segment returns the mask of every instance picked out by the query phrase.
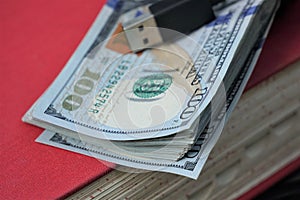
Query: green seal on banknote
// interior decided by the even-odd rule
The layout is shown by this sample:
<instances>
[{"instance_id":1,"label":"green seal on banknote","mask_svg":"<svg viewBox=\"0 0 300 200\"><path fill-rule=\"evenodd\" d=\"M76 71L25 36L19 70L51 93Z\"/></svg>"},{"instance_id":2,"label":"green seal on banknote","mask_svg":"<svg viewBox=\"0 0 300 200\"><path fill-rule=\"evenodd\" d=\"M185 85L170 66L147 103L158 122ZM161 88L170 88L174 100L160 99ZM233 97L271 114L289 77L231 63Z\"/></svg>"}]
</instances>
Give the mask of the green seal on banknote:
<instances>
[{"instance_id":1,"label":"green seal on banknote","mask_svg":"<svg viewBox=\"0 0 300 200\"><path fill-rule=\"evenodd\" d=\"M157 96L163 93L169 88L172 83L172 78L170 75L161 73L159 74L153 74L148 76L142 77L135 82L133 86L133 91L135 95L141 98L152 98Z\"/></svg>"}]
</instances>

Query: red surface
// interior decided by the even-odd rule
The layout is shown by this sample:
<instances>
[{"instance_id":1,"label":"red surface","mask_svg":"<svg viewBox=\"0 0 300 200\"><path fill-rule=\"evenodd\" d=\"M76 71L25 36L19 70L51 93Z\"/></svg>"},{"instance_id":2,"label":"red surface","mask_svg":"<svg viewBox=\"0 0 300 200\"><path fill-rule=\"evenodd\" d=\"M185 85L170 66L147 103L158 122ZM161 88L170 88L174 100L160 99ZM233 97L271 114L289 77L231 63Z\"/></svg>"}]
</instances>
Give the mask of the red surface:
<instances>
[{"instance_id":1,"label":"red surface","mask_svg":"<svg viewBox=\"0 0 300 200\"><path fill-rule=\"evenodd\" d=\"M0 35L1 45L0 72L1 80L0 89L1 93L0 102L0 110L1 114L0 123L1 144L0 167L0 196L6 199L52 199L64 196L81 187L105 173L108 169L104 164L92 158L43 145L34 142L35 138L41 133L42 129L23 123L21 117L33 103L53 81L78 45L99 11L105 0L54 0L50 1L42 0L0 0L0 20L1 26ZM296 10L295 14L288 12L292 17L282 17L278 19L271 31L271 36L266 43L266 48L247 88L251 87L295 60L300 54L299 38L300 34L299 26L289 25L294 22L299 23L300 1L295 1L294 5L290 6L289 10Z\"/></svg>"},{"instance_id":2,"label":"red surface","mask_svg":"<svg viewBox=\"0 0 300 200\"><path fill-rule=\"evenodd\" d=\"M270 33L264 45L262 53L251 77L246 88L246 90L256 85L263 80L267 78L273 74L279 71L286 66L292 63L300 58L300 0L282 0L282 3L285 3L281 8L278 13L271 28Z\"/></svg>"},{"instance_id":3,"label":"red surface","mask_svg":"<svg viewBox=\"0 0 300 200\"><path fill-rule=\"evenodd\" d=\"M108 170L106 166L95 159L33 142L40 133L42 129L23 123L21 117L33 103L37 99L56 77L83 37L104 3L104 0L50 0L0 0L1 43L0 54L1 65L0 70L1 81L0 88L1 92L0 105L1 116L0 121L0 143L1 149L0 162L0 199L52 199L63 196L86 183L95 179Z\"/></svg>"}]
</instances>

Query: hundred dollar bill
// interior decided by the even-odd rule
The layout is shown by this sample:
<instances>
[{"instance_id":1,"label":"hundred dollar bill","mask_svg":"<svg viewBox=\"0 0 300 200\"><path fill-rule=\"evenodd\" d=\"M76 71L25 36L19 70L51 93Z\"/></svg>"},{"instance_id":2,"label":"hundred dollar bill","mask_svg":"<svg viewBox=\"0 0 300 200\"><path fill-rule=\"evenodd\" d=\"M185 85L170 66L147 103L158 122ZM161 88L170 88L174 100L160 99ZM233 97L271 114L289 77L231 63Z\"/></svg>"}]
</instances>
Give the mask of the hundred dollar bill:
<instances>
[{"instance_id":1,"label":"hundred dollar bill","mask_svg":"<svg viewBox=\"0 0 300 200\"><path fill-rule=\"evenodd\" d=\"M216 20L191 34L180 39L171 44L164 45L136 54L130 52L123 33L121 31L120 23L134 17L143 12L143 10L136 9L129 12L125 12L138 4L134 5L130 2L109 1L104 7L84 39L61 73L50 87L33 106L25 116L24 121L55 131L73 134L79 133L92 138L115 140L134 140L167 136L190 129L196 119L202 120L201 113L203 113L222 84L228 89L241 69L255 42L268 18L274 10L275 5L274 1L254 0L241 0L216 10L217 18Z\"/></svg>"},{"instance_id":2,"label":"hundred dollar bill","mask_svg":"<svg viewBox=\"0 0 300 200\"><path fill-rule=\"evenodd\" d=\"M152 170L172 173L189 177L195 179L198 177L206 161L211 150L216 142L222 131L222 122L228 119L229 114L231 113L241 95L258 59L264 39L259 39L255 47L249 55L247 61L232 85L228 94L226 103L225 110L217 115L210 124L204 131L195 143L193 147L186 153L182 159L175 162L161 161L157 159L139 159L138 157L132 156L132 152L127 156L122 153L118 154L111 152L109 148L98 145L90 144L81 140L78 138L70 137L60 133L57 133L46 130L38 137L36 141L45 144L90 156L108 161L125 166L130 167L147 170ZM273 18L270 21L269 26L265 30L263 38L267 35L271 23ZM160 154L159 149L156 151L158 156ZM120 145L119 143L114 145Z\"/></svg>"},{"instance_id":3,"label":"hundred dollar bill","mask_svg":"<svg viewBox=\"0 0 300 200\"><path fill-rule=\"evenodd\" d=\"M142 169L169 172L190 177L196 179L198 176L208 156L207 152L214 145L208 145L214 143L213 138L217 138L221 131L221 126L217 127L207 128L190 151L186 153L183 159L175 162L163 162L156 159L148 160L147 161L139 159L135 157L121 155L111 152L109 148L98 145L89 144L83 141L78 138L74 138L46 130L38 137L36 141L42 143L90 156L126 166ZM234 106L242 91L253 68L255 62L255 58L252 65L247 69L247 73L245 72L240 76L234 91L231 97L228 101L229 109ZM223 119L226 115L222 115L219 119ZM216 120L213 124L219 124Z\"/></svg>"}]
</instances>

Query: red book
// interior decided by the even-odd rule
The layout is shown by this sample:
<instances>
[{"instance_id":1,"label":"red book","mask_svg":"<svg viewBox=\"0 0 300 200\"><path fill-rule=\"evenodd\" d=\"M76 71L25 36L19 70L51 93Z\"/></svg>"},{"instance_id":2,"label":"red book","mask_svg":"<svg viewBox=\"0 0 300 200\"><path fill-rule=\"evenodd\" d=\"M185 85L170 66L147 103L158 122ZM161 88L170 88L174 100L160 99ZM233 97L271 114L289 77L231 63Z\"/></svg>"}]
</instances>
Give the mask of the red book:
<instances>
[{"instance_id":1,"label":"red book","mask_svg":"<svg viewBox=\"0 0 300 200\"><path fill-rule=\"evenodd\" d=\"M0 38L1 42L1 65L0 70L1 82L0 87L1 91L0 106L1 113L0 126L1 137L0 142L1 148L0 161L0 195L6 199L51 199L64 197L81 188L111 170L107 166L93 158L40 144L34 141L42 131L40 128L23 123L21 118L38 97L42 94L55 78L73 53L105 2L104 0L67 0L61 1L29 0L25 1L19 0L2 0L0 9L1 16L0 20L1 24ZM252 87L296 60L300 58L300 29L298 25L300 20L300 1L291 1L276 19L266 42L262 55L249 83L247 88ZM285 174L299 166L299 160L291 164L292 167L287 167L281 174Z\"/></svg>"},{"instance_id":2,"label":"red book","mask_svg":"<svg viewBox=\"0 0 300 200\"><path fill-rule=\"evenodd\" d=\"M25 123L20 120L28 109L57 76L82 39L105 2L104 0L65 0L61 1L57 0L52 1L40 0L3 0L0 7L1 35L1 65L0 69L1 83L1 96L0 100L1 112L0 128L1 135L0 174L0 196L5 199L52 199L65 196L77 189L82 187L107 172L109 168L95 159L89 157L39 144L34 141L42 131L42 129Z\"/></svg>"}]
</instances>

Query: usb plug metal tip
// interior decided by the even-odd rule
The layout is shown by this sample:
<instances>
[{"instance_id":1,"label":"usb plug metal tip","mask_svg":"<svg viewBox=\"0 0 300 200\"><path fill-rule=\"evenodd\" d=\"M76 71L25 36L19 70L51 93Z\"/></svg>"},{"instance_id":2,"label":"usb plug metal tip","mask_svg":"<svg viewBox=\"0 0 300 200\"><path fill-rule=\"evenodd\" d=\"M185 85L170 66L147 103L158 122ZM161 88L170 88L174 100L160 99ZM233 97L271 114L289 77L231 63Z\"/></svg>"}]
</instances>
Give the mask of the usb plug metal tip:
<instances>
[{"instance_id":1,"label":"usb plug metal tip","mask_svg":"<svg viewBox=\"0 0 300 200\"><path fill-rule=\"evenodd\" d=\"M163 39L157 26L155 19L153 15L149 13L133 19L125 23L123 23L123 29L127 38L130 48L133 52L135 52L149 48L154 46L163 42Z\"/></svg>"}]
</instances>

